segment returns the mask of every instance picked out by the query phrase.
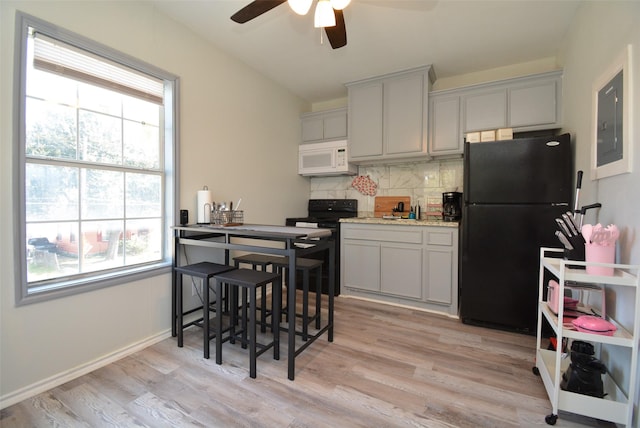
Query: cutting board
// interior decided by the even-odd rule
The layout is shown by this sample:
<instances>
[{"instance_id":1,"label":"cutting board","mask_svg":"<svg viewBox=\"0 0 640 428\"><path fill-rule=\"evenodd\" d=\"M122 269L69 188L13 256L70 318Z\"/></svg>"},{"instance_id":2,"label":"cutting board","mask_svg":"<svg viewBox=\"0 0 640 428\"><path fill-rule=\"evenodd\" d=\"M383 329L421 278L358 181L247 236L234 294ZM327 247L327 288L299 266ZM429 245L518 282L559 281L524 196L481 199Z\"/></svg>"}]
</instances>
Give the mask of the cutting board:
<instances>
[{"instance_id":1,"label":"cutting board","mask_svg":"<svg viewBox=\"0 0 640 428\"><path fill-rule=\"evenodd\" d=\"M410 204L411 198L408 196L376 196L374 204L374 217L382 217L388 215L407 215L410 210ZM398 204L398 202L404 202L404 213L394 213L393 210Z\"/></svg>"}]
</instances>

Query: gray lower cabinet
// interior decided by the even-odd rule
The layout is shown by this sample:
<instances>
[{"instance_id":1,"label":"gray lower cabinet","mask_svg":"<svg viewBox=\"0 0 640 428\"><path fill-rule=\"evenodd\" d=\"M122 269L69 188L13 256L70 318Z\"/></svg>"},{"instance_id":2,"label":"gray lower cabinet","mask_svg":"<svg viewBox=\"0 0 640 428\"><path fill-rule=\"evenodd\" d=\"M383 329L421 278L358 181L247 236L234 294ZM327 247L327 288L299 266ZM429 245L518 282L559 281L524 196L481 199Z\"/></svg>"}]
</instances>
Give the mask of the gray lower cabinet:
<instances>
[{"instance_id":1,"label":"gray lower cabinet","mask_svg":"<svg viewBox=\"0 0 640 428\"><path fill-rule=\"evenodd\" d=\"M421 299L423 295L422 279L423 269L422 263L424 251L421 245L390 242L380 242L380 292L391 295L412 299Z\"/></svg>"},{"instance_id":2,"label":"gray lower cabinet","mask_svg":"<svg viewBox=\"0 0 640 428\"><path fill-rule=\"evenodd\" d=\"M458 309L458 229L450 227L407 225L389 225L354 223L341 223L341 274L342 294L351 296L368 298L390 303L400 304L456 316Z\"/></svg>"},{"instance_id":3,"label":"gray lower cabinet","mask_svg":"<svg viewBox=\"0 0 640 428\"><path fill-rule=\"evenodd\" d=\"M379 242L365 239L341 239L341 281L342 287L346 286L350 288L374 292L380 292L381 288L380 284L381 280L380 276L381 260L380 248L381 246Z\"/></svg>"},{"instance_id":4,"label":"gray lower cabinet","mask_svg":"<svg viewBox=\"0 0 640 428\"><path fill-rule=\"evenodd\" d=\"M424 259L424 265L426 266L427 284L425 295L426 300L433 303L445 305L450 307L455 303L457 315L457 300L458 284L457 280L458 264L458 250L457 246L458 242L457 231L445 230L431 230L427 232L427 249Z\"/></svg>"}]
</instances>

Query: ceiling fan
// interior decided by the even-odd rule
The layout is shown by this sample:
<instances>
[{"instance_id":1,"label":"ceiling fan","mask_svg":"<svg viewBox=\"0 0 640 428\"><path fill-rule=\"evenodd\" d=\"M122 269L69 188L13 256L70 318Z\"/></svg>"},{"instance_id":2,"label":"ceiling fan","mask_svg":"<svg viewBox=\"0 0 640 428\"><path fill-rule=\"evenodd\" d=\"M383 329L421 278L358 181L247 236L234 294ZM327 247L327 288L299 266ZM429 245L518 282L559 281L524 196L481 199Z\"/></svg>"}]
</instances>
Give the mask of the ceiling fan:
<instances>
[{"instance_id":1,"label":"ceiling fan","mask_svg":"<svg viewBox=\"0 0 640 428\"><path fill-rule=\"evenodd\" d=\"M347 44L347 39L345 23L342 9L350 3L350 0L317 0L315 12L314 26L318 28L324 28L328 39L333 49L341 48ZM299 15L305 15L309 10L313 0L255 0L250 3L231 16L232 21L242 24L247 22L255 18L288 1L291 8Z\"/></svg>"}]
</instances>

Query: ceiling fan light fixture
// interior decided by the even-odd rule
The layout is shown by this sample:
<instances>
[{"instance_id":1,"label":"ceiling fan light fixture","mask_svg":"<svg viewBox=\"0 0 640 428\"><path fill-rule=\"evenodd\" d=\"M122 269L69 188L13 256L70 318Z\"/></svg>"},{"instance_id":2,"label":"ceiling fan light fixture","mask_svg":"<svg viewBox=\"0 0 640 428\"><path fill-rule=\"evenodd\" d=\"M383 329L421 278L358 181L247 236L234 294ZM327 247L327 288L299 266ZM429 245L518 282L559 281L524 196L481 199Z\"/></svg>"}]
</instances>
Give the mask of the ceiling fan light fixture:
<instances>
[{"instance_id":1,"label":"ceiling fan light fixture","mask_svg":"<svg viewBox=\"0 0 640 428\"><path fill-rule=\"evenodd\" d=\"M314 25L316 28L325 27L331 27L336 26L336 22L334 12L330 0L318 0L315 11L314 21Z\"/></svg>"},{"instance_id":2,"label":"ceiling fan light fixture","mask_svg":"<svg viewBox=\"0 0 640 428\"><path fill-rule=\"evenodd\" d=\"M290 7L296 14L301 15L306 15L310 9L312 2L312 0L288 0L288 3Z\"/></svg>"},{"instance_id":3,"label":"ceiling fan light fixture","mask_svg":"<svg viewBox=\"0 0 640 428\"><path fill-rule=\"evenodd\" d=\"M336 10L341 10L348 6L350 4L351 0L330 0L331 6Z\"/></svg>"}]
</instances>

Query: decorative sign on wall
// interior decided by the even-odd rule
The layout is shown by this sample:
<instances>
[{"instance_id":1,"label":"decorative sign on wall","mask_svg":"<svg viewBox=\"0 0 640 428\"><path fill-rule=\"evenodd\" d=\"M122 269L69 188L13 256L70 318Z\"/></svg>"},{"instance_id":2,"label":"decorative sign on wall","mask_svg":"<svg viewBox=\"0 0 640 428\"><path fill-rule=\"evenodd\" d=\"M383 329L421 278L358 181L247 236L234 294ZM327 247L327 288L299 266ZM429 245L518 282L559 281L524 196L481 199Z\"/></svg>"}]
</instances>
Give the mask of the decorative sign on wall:
<instances>
[{"instance_id":1,"label":"decorative sign on wall","mask_svg":"<svg viewBox=\"0 0 640 428\"><path fill-rule=\"evenodd\" d=\"M628 45L623 52L616 60L600 77L594 84L593 91L592 156L592 179L598 179L619 174L631 172L632 128L631 118L632 104L631 92L632 78L631 45Z\"/></svg>"}]
</instances>

